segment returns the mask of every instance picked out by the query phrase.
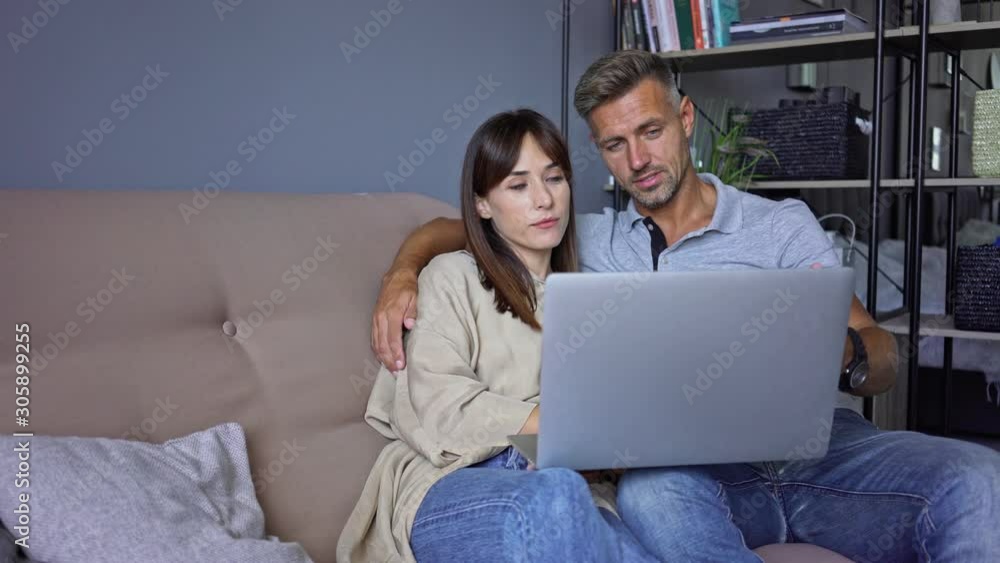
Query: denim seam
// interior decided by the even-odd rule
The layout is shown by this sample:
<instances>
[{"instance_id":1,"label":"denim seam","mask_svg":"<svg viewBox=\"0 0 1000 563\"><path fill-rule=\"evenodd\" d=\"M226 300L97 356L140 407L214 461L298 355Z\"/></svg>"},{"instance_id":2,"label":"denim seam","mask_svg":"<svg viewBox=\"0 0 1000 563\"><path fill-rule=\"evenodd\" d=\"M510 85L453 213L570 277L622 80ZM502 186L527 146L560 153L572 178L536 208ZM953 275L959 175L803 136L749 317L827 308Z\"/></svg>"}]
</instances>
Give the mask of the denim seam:
<instances>
[{"instance_id":1,"label":"denim seam","mask_svg":"<svg viewBox=\"0 0 1000 563\"><path fill-rule=\"evenodd\" d=\"M725 486L721 481L717 481L719 485L717 493L717 498L726 510L726 516L736 529L743 547L748 551L750 551L761 563L765 563L763 559L757 554L752 552L748 546L743 532L736 523L733 517L733 513L726 494Z\"/></svg>"},{"instance_id":2,"label":"denim seam","mask_svg":"<svg viewBox=\"0 0 1000 563\"><path fill-rule=\"evenodd\" d=\"M834 492L842 495L859 496L879 496L904 497L922 502L926 507L932 504L928 498L918 494L889 491L872 492L866 491L856 491L831 487L811 483L792 481L781 483L780 487L793 486L815 489Z\"/></svg>"},{"instance_id":3,"label":"denim seam","mask_svg":"<svg viewBox=\"0 0 1000 563\"><path fill-rule=\"evenodd\" d=\"M919 537L921 535L919 526L915 527L915 531L918 536L918 542L917 543L926 563L931 563L932 559L927 549L926 544L927 536L933 535L933 533L937 530L929 511L930 506L928 503L920 514L926 522L929 528L931 533L924 537Z\"/></svg>"},{"instance_id":4,"label":"denim seam","mask_svg":"<svg viewBox=\"0 0 1000 563\"><path fill-rule=\"evenodd\" d=\"M765 481L765 480L759 477L756 477L742 481L733 483L725 481L719 480L718 482L728 488L739 489L741 490L745 488L749 485L756 484Z\"/></svg>"},{"instance_id":5,"label":"denim seam","mask_svg":"<svg viewBox=\"0 0 1000 563\"><path fill-rule=\"evenodd\" d=\"M454 516L458 514L491 506L501 506L512 507L516 509L518 513L523 525L524 519L520 512L520 508L516 503L511 501L498 499L478 503L471 505L465 505L430 515L413 522L411 529L424 524L440 519Z\"/></svg>"}]
</instances>

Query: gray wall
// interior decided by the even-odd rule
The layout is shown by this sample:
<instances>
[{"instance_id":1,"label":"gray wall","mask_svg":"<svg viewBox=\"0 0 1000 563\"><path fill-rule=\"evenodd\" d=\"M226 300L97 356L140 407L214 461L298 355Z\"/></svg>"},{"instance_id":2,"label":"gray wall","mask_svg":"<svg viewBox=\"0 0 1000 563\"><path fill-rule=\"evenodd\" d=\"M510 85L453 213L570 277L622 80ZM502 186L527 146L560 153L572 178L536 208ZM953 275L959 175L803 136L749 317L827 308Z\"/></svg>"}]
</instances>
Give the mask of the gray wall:
<instances>
[{"instance_id":1,"label":"gray wall","mask_svg":"<svg viewBox=\"0 0 1000 563\"><path fill-rule=\"evenodd\" d=\"M0 6L0 27L6 40L0 48L0 131L0 187L128 189L190 189L205 185L231 166L230 190L294 192L357 192L416 191L457 204L457 183L465 145L477 125L495 112L527 105L559 121L561 30L551 16L559 12L559 0L404 0L342 1L178 0L167 2L136 0L69 1L52 17L42 17L37 0L5 0ZM593 57L611 47L610 8L602 1L588 0L573 9L573 82ZM600 189L606 173L591 164L578 181L578 209L593 210L611 201ZM587 143L585 126L574 116L570 134L571 151ZM412 173L398 160L419 150L417 139L431 155L414 155ZM31 38L23 18L44 23ZM67 156L67 146L81 145L87 156ZM296 117L272 121L276 108ZM162 71L157 80L145 79L148 67ZM239 4L220 15L214 5ZM272 126L253 147L249 138ZM120 99L134 90L141 102ZM370 31L371 38L357 38L357 28ZM381 24L372 17L371 10L383 11ZM356 51L345 55L344 45L354 43ZM390 182L385 174L396 173L402 181ZM11 37L26 31L26 43ZM453 107L465 102L470 111Z\"/></svg>"}]
</instances>

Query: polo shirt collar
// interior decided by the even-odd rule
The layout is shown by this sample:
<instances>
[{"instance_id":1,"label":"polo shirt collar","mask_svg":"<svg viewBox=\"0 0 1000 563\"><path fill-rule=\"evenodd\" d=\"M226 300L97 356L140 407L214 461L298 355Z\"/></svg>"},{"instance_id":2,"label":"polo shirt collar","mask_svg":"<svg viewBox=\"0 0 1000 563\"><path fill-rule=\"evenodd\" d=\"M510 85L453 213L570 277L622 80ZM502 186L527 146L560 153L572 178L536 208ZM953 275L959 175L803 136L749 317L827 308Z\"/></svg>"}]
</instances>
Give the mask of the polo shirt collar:
<instances>
[{"instance_id":1,"label":"polo shirt collar","mask_svg":"<svg viewBox=\"0 0 1000 563\"><path fill-rule=\"evenodd\" d=\"M708 173L697 174L701 180L711 184L716 188L717 200L712 220L704 230L705 232L714 230L729 234L737 232L742 226L742 204L739 191L734 187L726 185L715 175ZM630 199L626 209L622 214L622 223L627 232L631 232L645 217L638 212L635 206L634 200Z\"/></svg>"}]
</instances>

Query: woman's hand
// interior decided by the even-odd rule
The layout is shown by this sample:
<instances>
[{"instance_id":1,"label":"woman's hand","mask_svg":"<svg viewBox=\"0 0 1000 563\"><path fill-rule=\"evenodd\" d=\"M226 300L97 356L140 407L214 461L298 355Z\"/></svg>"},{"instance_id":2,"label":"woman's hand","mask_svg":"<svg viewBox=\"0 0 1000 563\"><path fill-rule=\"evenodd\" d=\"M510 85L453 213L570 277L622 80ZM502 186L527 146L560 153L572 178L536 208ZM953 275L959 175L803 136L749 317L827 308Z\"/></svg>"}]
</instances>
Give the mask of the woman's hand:
<instances>
[{"instance_id":1,"label":"woman's hand","mask_svg":"<svg viewBox=\"0 0 1000 563\"><path fill-rule=\"evenodd\" d=\"M537 434L538 432L540 406L536 406L531 412L518 434Z\"/></svg>"},{"instance_id":2,"label":"woman's hand","mask_svg":"<svg viewBox=\"0 0 1000 563\"><path fill-rule=\"evenodd\" d=\"M380 362L393 372L403 369L406 363L402 339L403 335L402 328L412 329L415 323L417 312L417 274L407 269L399 269L388 272L383 278L383 282L373 314L371 347Z\"/></svg>"}]
</instances>

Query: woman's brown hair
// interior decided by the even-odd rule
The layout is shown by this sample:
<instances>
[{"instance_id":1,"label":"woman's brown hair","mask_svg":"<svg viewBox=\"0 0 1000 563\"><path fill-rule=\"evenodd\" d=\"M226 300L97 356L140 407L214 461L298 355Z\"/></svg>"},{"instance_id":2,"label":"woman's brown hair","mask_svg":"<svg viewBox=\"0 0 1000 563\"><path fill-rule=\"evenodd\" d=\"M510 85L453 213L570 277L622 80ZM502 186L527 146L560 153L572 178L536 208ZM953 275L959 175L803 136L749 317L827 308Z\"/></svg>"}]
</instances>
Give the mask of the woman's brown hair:
<instances>
[{"instance_id":1,"label":"woman's brown hair","mask_svg":"<svg viewBox=\"0 0 1000 563\"><path fill-rule=\"evenodd\" d=\"M511 312L513 316L537 330L541 328L535 317L537 299L531 274L506 241L496 232L491 221L481 218L476 211L476 196L483 198L511 173L519 158L522 143L526 135L531 135L545 154L560 167L570 188L569 218L566 231L560 243L552 250L551 267L552 272L571 272L579 269L572 197L572 171L568 149L559 131L552 122L537 112L529 109L519 109L498 114L490 118L477 129L467 147L461 178L461 208L468 245L478 264L482 284L488 290L494 290L496 308L500 313Z\"/></svg>"}]
</instances>

